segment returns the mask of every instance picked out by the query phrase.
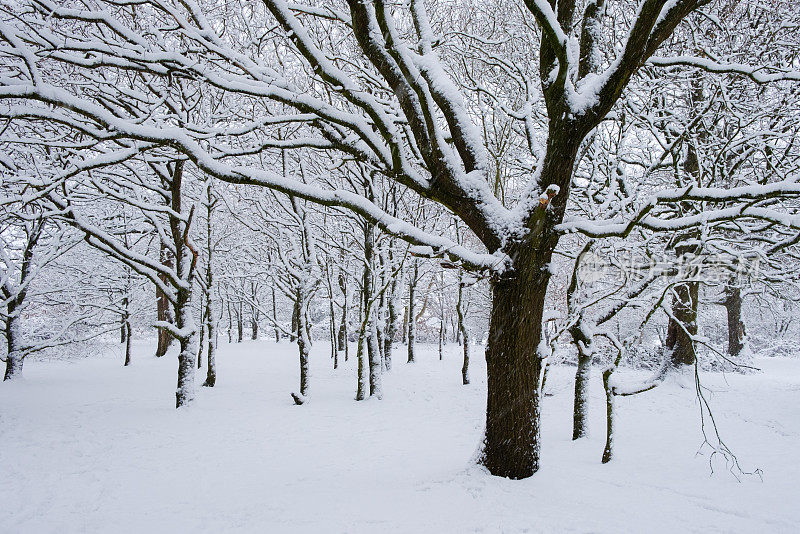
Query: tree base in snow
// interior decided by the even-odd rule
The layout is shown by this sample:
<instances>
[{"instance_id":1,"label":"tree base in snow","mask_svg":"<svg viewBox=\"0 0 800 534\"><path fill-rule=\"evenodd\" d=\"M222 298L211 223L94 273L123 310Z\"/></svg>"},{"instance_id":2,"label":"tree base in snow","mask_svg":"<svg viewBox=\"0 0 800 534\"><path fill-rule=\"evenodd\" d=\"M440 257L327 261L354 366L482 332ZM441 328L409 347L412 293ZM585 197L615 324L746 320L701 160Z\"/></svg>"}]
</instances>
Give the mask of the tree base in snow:
<instances>
[{"instance_id":1,"label":"tree base in snow","mask_svg":"<svg viewBox=\"0 0 800 534\"><path fill-rule=\"evenodd\" d=\"M307 400L307 397L301 394L298 394L293 392L291 395L296 405L300 405L304 404Z\"/></svg>"}]
</instances>

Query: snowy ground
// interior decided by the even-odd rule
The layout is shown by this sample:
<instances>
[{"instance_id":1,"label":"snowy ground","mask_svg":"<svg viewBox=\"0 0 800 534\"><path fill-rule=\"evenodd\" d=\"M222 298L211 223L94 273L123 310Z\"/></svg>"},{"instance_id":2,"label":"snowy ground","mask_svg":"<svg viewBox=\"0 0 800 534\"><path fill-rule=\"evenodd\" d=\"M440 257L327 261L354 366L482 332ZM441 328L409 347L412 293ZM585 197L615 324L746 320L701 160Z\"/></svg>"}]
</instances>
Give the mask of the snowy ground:
<instances>
[{"instance_id":1,"label":"snowy ground","mask_svg":"<svg viewBox=\"0 0 800 534\"><path fill-rule=\"evenodd\" d=\"M592 436L583 443L571 443L571 368L557 368L550 378L554 396L545 399L542 470L529 480L513 481L491 477L469 463L482 432L485 386L482 357L474 355L473 385L461 386L458 348L452 346L441 363L432 349L421 349L418 364L397 363L385 380L385 399L354 402L355 373L351 363L334 372L323 342L312 353L312 395L308 405L294 406L289 395L297 383L296 355L290 344L251 343L221 347L217 388L202 390L196 405L179 413L174 408L175 357L153 359L151 345L137 345L132 368L123 368L119 353L72 362L27 362L23 382L0 384L0 532L376 532L800 532L800 462L800 359L759 361L765 372L751 376L713 375L704 377L723 438L738 455L744 469L762 468L764 478L744 476L740 483L720 465L712 476L707 456L695 455L702 440L694 391L672 382L644 395L620 400L616 460L601 466L604 409L597 376L592 399Z\"/></svg>"}]
</instances>

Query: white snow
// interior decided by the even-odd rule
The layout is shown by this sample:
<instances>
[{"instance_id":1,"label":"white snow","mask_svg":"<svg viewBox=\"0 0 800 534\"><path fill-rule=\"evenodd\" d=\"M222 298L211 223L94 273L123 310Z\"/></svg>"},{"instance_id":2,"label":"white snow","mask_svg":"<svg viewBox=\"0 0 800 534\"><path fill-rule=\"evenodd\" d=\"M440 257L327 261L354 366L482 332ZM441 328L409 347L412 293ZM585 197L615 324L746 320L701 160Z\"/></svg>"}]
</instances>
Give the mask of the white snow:
<instances>
[{"instance_id":1,"label":"white snow","mask_svg":"<svg viewBox=\"0 0 800 534\"><path fill-rule=\"evenodd\" d=\"M461 386L459 347L450 344L441 363L435 348L419 346L417 364L404 364L404 347L396 348L394 369L384 377L384 400L353 401L356 381L353 359L334 372L324 341L312 349L310 403L295 407L289 394L298 384L297 348L289 343L247 342L240 345L219 344L217 388L200 388L195 405L186 410L174 410L175 355L156 360L151 344L136 344L132 367L122 368L122 356L115 348L102 356L73 362L27 361L21 382L0 384L0 532L438 532L794 532L800 522L797 451L800 434L800 359L757 360L765 372L749 375L703 375L722 435L746 469L763 468L763 479L745 476L740 484L719 462L711 476L707 455L695 455L702 440L694 391L669 382L648 393L617 400L616 455L611 464L599 464L603 446L604 400L596 368L593 372L589 414L592 434L583 442L571 442L571 398L574 367L552 367L543 406L542 469L531 478L520 482L492 477L469 463L482 434L485 397L485 369L476 347L470 386Z\"/></svg>"}]
</instances>

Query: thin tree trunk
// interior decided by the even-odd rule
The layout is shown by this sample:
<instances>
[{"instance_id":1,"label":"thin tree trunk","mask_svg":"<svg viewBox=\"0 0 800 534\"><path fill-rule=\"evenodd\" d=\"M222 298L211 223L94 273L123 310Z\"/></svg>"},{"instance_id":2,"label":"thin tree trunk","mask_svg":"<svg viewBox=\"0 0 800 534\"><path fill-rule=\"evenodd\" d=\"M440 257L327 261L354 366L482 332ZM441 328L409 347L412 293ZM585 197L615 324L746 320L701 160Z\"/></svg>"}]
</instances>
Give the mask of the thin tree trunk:
<instances>
[{"instance_id":1,"label":"thin tree trunk","mask_svg":"<svg viewBox=\"0 0 800 534\"><path fill-rule=\"evenodd\" d=\"M380 344L377 333L377 317L369 319L369 331L367 343L369 362L369 373L370 395L380 399L382 398L382 378L380 352Z\"/></svg>"},{"instance_id":2,"label":"thin tree trunk","mask_svg":"<svg viewBox=\"0 0 800 534\"><path fill-rule=\"evenodd\" d=\"M337 335L337 326L335 312L335 299L332 279L330 269L328 264L326 264L325 273L326 271L326 286L328 291L329 313L329 336L331 351L331 357L333 361L333 368L338 370L339 360L339 355Z\"/></svg>"},{"instance_id":3,"label":"thin tree trunk","mask_svg":"<svg viewBox=\"0 0 800 534\"><path fill-rule=\"evenodd\" d=\"M462 384L467 386L470 382L469 375L470 345L470 336L466 324L464 309L464 288L463 271L459 271L459 284L457 305L456 308L458 324L458 331L463 342L463 361L461 373L462 373Z\"/></svg>"},{"instance_id":4,"label":"thin tree trunk","mask_svg":"<svg viewBox=\"0 0 800 534\"><path fill-rule=\"evenodd\" d=\"M201 298L201 320L199 336L199 343L197 355L197 367L198 369L202 368L202 359L205 340L205 326L206 322L205 317L205 307L203 304L203 298Z\"/></svg>"},{"instance_id":5,"label":"thin tree trunk","mask_svg":"<svg viewBox=\"0 0 800 534\"><path fill-rule=\"evenodd\" d=\"M342 315L338 335L338 351L344 351L346 362L349 358L349 348L348 339L349 335L347 318L349 309L349 303L346 276L342 270L339 275L339 287L343 294Z\"/></svg>"},{"instance_id":6,"label":"thin tree trunk","mask_svg":"<svg viewBox=\"0 0 800 534\"><path fill-rule=\"evenodd\" d=\"M392 280L391 293L388 299L388 316L384 340L384 358L387 370L391 370L392 362L392 354L394 339L397 333L397 322L398 316L397 309L396 294L398 283L397 276Z\"/></svg>"},{"instance_id":7,"label":"thin tree trunk","mask_svg":"<svg viewBox=\"0 0 800 534\"><path fill-rule=\"evenodd\" d=\"M277 313L276 298L275 289L273 285L271 289L272 297L272 306L273 320L277 320ZM275 325L274 332L276 344L280 342L280 332L279 328Z\"/></svg>"},{"instance_id":8,"label":"thin tree trunk","mask_svg":"<svg viewBox=\"0 0 800 534\"><path fill-rule=\"evenodd\" d=\"M440 315L439 340L439 357L440 361L443 360L443 347L446 343L446 336L445 305L444 282L444 271L443 268L440 272Z\"/></svg>"},{"instance_id":9,"label":"thin tree trunk","mask_svg":"<svg viewBox=\"0 0 800 534\"><path fill-rule=\"evenodd\" d=\"M333 361L333 368L338 370L339 360L339 354L336 328L335 307L332 297L330 300L330 333L331 353Z\"/></svg>"},{"instance_id":10,"label":"thin tree trunk","mask_svg":"<svg viewBox=\"0 0 800 534\"><path fill-rule=\"evenodd\" d=\"M415 363L415 348L416 328L415 305L415 291L418 278L418 264L416 260L414 260L413 274L409 282L409 293L408 316L408 343L407 347L408 353L408 363Z\"/></svg>"},{"instance_id":11,"label":"thin tree trunk","mask_svg":"<svg viewBox=\"0 0 800 534\"><path fill-rule=\"evenodd\" d=\"M367 354L368 347L369 325L369 310L363 306L363 302L369 300L369 295L366 282L369 280L368 269L365 264L365 269L363 279L362 297L360 300L360 306L363 316L360 326L357 347L357 387L356 400L363 400L367 398L369 390L369 358Z\"/></svg>"},{"instance_id":12,"label":"thin tree trunk","mask_svg":"<svg viewBox=\"0 0 800 534\"><path fill-rule=\"evenodd\" d=\"M130 321L126 319L125 323L126 337L126 349L125 355L124 366L128 366L131 364L132 352L132 327Z\"/></svg>"},{"instance_id":13,"label":"thin tree trunk","mask_svg":"<svg viewBox=\"0 0 800 534\"><path fill-rule=\"evenodd\" d=\"M251 340L258 340L259 330L259 323L260 315L259 310L256 304L258 301L258 285L255 283L251 283L251 295L252 301L250 306L251 328Z\"/></svg>"},{"instance_id":14,"label":"thin tree trunk","mask_svg":"<svg viewBox=\"0 0 800 534\"><path fill-rule=\"evenodd\" d=\"M214 387L216 382L216 371L215 356L217 344L217 339L216 328L213 323L213 318L207 322L206 327L208 331L207 354L207 373L206 378L203 384L204 387Z\"/></svg>"},{"instance_id":15,"label":"thin tree trunk","mask_svg":"<svg viewBox=\"0 0 800 534\"><path fill-rule=\"evenodd\" d=\"M226 302L227 307L228 325L227 331L228 343L232 343L232 330L233 326L232 319L232 313L231 306L229 298Z\"/></svg>"},{"instance_id":16,"label":"thin tree trunk","mask_svg":"<svg viewBox=\"0 0 800 534\"><path fill-rule=\"evenodd\" d=\"M614 424L614 417L615 397L610 382L610 378L614 368L609 368L603 372L603 384L606 397L606 442L601 460L603 464L610 462L613 456Z\"/></svg>"},{"instance_id":17,"label":"thin tree trunk","mask_svg":"<svg viewBox=\"0 0 800 534\"><path fill-rule=\"evenodd\" d=\"M367 325L364 322L359 332L357 347L357 385L356 400L359 401L366 399L369 388L369 382L368 359L365 353L367 348L367 331L366 333Z\"/></svg>"},{"instance_id":18,"label":"thin tree trunk","mask_svg":"<svg viewBox=\"0 0 800 534\"><path fill-rule=\"evenodd\" d=\"M209 176L206 186L206 254L207 252L205 279L207 292L205 301L204 320L204 328L207 333L207 369L206 378L202 385L206 387L214 387L216 382L216 374L215 355L217 343L217 335L212 303L212 297L215 293L214 288L214 255L213 224L214 209L217 202L213 189L213 181Z\"/></svg>"},{"instance_id":19,"label":"thin tree trunk","mask_svg":"<svg viewBox=\"0 0 800 534\"><path fill-rule=\"evenodd\" d=\"M387 315L386 304L386 294L384 290L380 295L378 299L376 314L374 318L374 322L379 365L381 370L386 370L384 347L384 329ZM377 255L380 260L381 274L378 283L378 287L383 287L385 282L386 270L381 253Z\"/></svg>"},{"instance_id":20,"label":"thin tree trunk","mask_svg":"<svg viewBox=\"0 0 800 534\"><path fill-rule=\"evenodd\" d=\"M236 308L236 312L237 338L237 343L242 343L243 339L243 332L244 328L243 319L243 305L240 300Z\"/></svg>"},{"instance_id":21,"label":"thin tree trunk","mask_svg":"<svg viewBox=\"0 0 800 534\"><path fill-rule=\"evenodd\" d=\"M409 315L408 306L404 306L403 318L402 323L401 341L403 344L407 343L408 335L407 337L408 331L408 319Z\"/></svg>"}]
</instances>

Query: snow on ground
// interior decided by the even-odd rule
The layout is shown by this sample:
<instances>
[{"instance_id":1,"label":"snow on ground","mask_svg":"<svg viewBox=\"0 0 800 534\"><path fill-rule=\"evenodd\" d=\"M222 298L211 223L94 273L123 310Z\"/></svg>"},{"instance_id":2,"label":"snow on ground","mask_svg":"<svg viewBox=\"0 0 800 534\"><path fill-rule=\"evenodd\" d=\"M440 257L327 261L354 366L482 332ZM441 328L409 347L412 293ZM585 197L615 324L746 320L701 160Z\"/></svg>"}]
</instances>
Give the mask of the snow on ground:
<instances>
[{"instance_id":1,"label":"snow on ground","mask_svg":"<svg viewBox=\"0 0 800 534\"><path fill-rule=\"evenodd\" d=\"M492 477L470 464L482 432L486 385L481 355L474 354L473 385L461 386L458 347L450 346L442 363L433 348L421 348L416 365L404 364L404 347L397 348L395 369L385 377L385 399L354 402L355 372L352 361L335 372L322 341L312 353L311 401L303 406L294 406L289 394L298 385L295 347L265 342L221 345L217 388L201 390L195 406L178 412L174 408L175 357L153 358L151 344L136 345L133 367L123 369L119 352L72 362L27 362L23 382L0 384L0 532L360 532L797 532L800 528L800 466L796 460L800 442L800 359L759 361L765 372L752 375L707 375L704 379L723 437L746 469L762 468L764 478L746 476L739 482L720 465L712 476L707 456L695 455L702 440L694 391L671 382L647 394L620 400L616 459L601 466L604 408L599 377L593 377L591 438L580 443L571 442L571 367L556 368L549 379L553 396L545 398L542 468L532 479L514 481Z\"/></svg>"}]
</instances>

